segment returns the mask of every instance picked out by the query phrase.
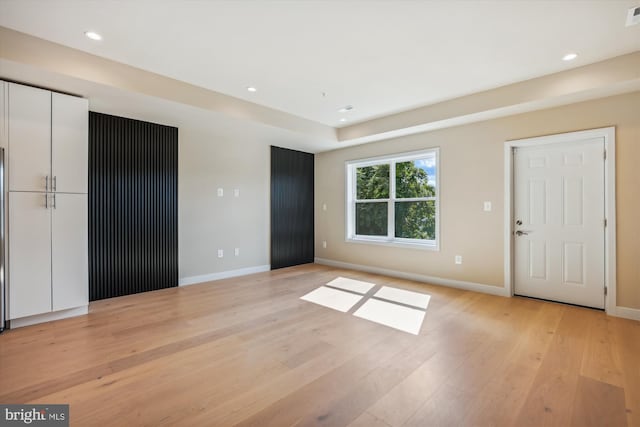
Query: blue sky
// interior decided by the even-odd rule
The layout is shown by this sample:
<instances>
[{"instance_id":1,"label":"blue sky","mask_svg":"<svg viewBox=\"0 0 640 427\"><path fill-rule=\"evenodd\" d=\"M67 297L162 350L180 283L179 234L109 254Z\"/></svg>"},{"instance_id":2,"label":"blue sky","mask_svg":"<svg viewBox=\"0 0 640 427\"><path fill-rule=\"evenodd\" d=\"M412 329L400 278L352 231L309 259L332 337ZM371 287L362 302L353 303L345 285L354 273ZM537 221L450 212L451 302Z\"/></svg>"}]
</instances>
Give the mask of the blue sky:
<instances>
[{"instance_id":1,"label":"blue sky","mask_svg":"<svg viewBox=\"0 0 640 427\"><path fill-rule=\"evenodd\" d=\"M428 157L423 159L415 160L414 163L415 166L422 169L426 171L428 175L428 183L435 186L435 181L436 175L435 171L436 169L436 165L435 156L431 156L433 157Z\"/></svg>"}]
</instances>

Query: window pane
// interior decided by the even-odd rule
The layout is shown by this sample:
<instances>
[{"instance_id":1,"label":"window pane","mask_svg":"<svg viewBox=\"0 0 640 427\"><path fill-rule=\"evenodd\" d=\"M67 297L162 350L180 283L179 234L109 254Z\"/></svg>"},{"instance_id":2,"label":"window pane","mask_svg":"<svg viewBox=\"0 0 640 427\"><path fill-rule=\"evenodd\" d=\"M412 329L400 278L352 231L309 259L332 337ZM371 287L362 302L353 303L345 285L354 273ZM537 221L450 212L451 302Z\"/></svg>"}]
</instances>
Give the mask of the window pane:
<instances>
[{"instance_id":1,"label":"window pane","mask_svg":"<svg viewBox=\"0 0 640 427\"><path fill-rule=\"evenodd\" d=\"M436 167L435 156L430 156L422 159L396 163L396 198L435 197L436 175Z\"/></svg>"},{"instance_id":2,"label":"window pane","mask_svg":"<svg viewBox=\"0 0 640 427\"><path fill-rule=\"evenodd\" d=\"M357 199L384 199L389 198L389 164L383 164L377 165L363 167L356 168L357 186Z\"/></svg>"},{"instance_id":3,"label":"window pane","mask_svg":"<svg viewBox=\"0 0 640 427\"><path fill-rule=\"evenodd\" d=\"M389 233L387 232L388 224L388 215L387 202L375 202L371 203L356 203L356 235L385 236Z\"/></svg>"},{"instance_id":4,"label":"window pane","mask_svg":"<svg viewBox=\"0 0 640 427\"><path fill-rule=\"evenodd\" d=\"M395 202L395 236L401 238L435 240L435 200L428 201L406 202Z\"/></svg>"}]
</instances>

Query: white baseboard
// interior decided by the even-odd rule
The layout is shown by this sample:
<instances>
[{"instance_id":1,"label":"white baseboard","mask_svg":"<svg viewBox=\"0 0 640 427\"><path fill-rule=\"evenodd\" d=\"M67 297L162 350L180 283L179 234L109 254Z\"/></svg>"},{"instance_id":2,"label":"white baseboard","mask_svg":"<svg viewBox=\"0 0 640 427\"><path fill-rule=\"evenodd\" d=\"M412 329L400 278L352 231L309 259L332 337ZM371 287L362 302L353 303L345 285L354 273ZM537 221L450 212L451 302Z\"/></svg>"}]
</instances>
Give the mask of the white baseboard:
<instances>
[{"instance_id":1,"label":"white baseboard","mask_svg":"<svg viewBox=\"0 0 640 427\"><path fill-rule=\"evenodd\" d=\"M88 306L79 307L70 309L47 313L10 320L10 329L18 328L51 321L88 314Z\"/></svg>"},{"instance_id":2,"label":"white baseboard","mask_svg":"<svg viewBox=\"0 0 640 427\"><path fill-rule=\"evenodd\" d=\"M179 286L185 286L200 283L214 281L229 278L241 276L263 272L270 271L271 267L270 265L262 265L233 270L226 271L204 275L192 276L179 279Z\"/></svg>"},{"instance_id":3,"label":"white baseboard","mask_svg":"<svg viewBox=\"0 0 640 427\"><path fill-rule=\"evenodd\" d=\"M502 296L509 296L506 288L471 282L443 278L411 273L371 266L349 263L327 259L319 258L315 258L315 262L319 264L341 268L350 269L389 276L416 281L437 285L495 295Z\"/></svg>"},{"instance_id":4,"label":"white baseboard","mask_svg":"<svg viewBox=\"0 0 640 427\"><path fill-rule=\"evenodd\" d=\"M640 309L628 308L629 307L615 306L615 313L607 313L613 316L634 320L640 321Z\"/></svg>"}]
</instances>

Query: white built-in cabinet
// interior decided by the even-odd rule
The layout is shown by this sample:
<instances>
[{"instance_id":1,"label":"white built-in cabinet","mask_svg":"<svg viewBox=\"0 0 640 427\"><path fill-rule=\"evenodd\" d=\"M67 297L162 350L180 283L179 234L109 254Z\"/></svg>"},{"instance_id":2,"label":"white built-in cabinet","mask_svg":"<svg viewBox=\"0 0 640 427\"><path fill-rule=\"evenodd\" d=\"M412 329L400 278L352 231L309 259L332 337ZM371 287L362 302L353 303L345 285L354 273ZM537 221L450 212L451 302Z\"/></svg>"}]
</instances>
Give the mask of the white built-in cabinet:
<instances>
[{"instance_id":1,"label":"white built-in cabinet","mask_svg":"<svg viewBox=\"0 0 640 427\"><path fill-rule=\"evenodd\" d=\"M8 270L9 320L81 307L88 306L88 201L87 197L88 179L88 103L86 99L17 84L9 83L8 88L8 201L9 266Z\"/></svg>"},{"instance_id":2,"label":"white built-in cabinet","mask_svg":"<svg viewBox=\"0 0 640 427\"><path fill-rule=\"evenodd\" d=\"M51 92L45 90L9 83L9 157L9 178L8 183L9 191L48 191L51 165Z\"/></svg>"},{"instance_id":3,"label":"white built-in cabinet","mask_svg":"<svg viewBox=\"0 0 640 427\"><path fill-rule=\"evenodd\" d=\"M74 193L87 194L88 190L88 103L86 99L55 93L53 93L51 102L52 108L51 114L52 120L51 147L51 174L53 178L53 191L64 193Z\"/></svg>"},{"instance_id":4,"label":"white built-in cabinet","mask_svg":"<svg viewBox=\"0 0 640 427\"><path fill-rule=\"evenodd\" d=\"M45 199L49 196L45 193L29 192L11 192L9 196L9 228L10 232L9 249L9 257L10 261L9 270L9 318L13 319L52 311L51 268L51 214L49 209L45 208Z\"/></svg>"}]
</instances>

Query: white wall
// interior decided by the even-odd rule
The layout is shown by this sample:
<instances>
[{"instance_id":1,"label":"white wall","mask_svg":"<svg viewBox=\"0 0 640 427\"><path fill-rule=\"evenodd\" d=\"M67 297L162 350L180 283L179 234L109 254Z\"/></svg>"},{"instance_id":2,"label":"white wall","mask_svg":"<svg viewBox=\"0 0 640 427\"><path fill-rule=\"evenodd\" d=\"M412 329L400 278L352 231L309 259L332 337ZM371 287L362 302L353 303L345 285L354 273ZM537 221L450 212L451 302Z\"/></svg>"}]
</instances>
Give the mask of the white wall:
<instances>
[{"instance_id":1,"label":"white wall","mask_svg":"<svg viewBox=\"0 0 640 427\"><path fill-rule=\"evenodd\" d=\"M27 67L2 68L16 81L20 75L25 83L80 95L90 99L90 110L115 115L177 127L179 131L178 214L179 228L179 279L181 283L217 279L240 272L245 273L268 268L270 261L269 237L270 231L270 145L305 150L313 145L312 140L303 138L297 133L258 123L232 118L204 109L75 79ZM0 145L6 143L0 119ZM224 195L221 199L215 194L218 187L224 188ZM224 249L224 258L217 258L217 249ZM235 199L232 191L237 188L241 195ZM234 256L234 248L240 248L240 256Z\"/></svg>"},{"instance_id":2,"label":"white wall","mask_svg":"<svg viewBox=\"0 0 640 427\"><path fill-rule=\"evenodd\" d=\"M197 276L205 275L269 264L269 173L269 146L251 134L230 136L217 131L215 125L208 128L193 128L185 125L179 129L179 274L181 281ZM224 188L224 197L217 197L217 188ZM217 258L217 249L224 249L224 258ZM240 248L240 256L234 256L234 248ZM234 189L239 189L240 197L234 197Z\"/></svg>"},{"instance_id":3,"label":"white wall","mask_svg":"<svg viewBox=\"0 0 640 427\"><path fill-rule=\"evenodd\" d=\"M509 140L611 126L616 126L617 302L619 306L640 309L640 264L637 257L640 252L640 209L638 161L640 157L640 91L621 95L460 126L316 154L316 217L315 221L316 257L332 261L398 271L407 274L488 285L497 288L504 288L504 142ZM440 251L432 251L345 242L345 161L430 148L440 147ZM483 201L492 201L492 212L483 212ZM454 264L455 255L463 255L463 265ZM325 202L328 207L326 212L320 208ZM327 240L327 248L322 247L322 240Z\"/></svg>"}]
</instances>

